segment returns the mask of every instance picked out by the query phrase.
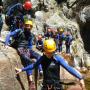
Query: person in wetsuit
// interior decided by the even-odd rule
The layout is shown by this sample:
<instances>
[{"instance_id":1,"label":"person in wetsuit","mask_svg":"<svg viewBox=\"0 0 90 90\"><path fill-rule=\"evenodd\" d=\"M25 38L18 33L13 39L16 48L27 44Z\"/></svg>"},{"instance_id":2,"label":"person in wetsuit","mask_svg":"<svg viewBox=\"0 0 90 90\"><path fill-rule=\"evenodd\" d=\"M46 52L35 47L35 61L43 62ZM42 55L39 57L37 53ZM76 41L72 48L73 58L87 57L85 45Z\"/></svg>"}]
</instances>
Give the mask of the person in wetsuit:
<instances>
[{"instance_id":1,"label":"person in wetsuit","mask_svg":"<svg viewBox=\"0 0 90 90\"><path fill-rule=\"evenodd\" d=\"M65 38L66 51L67 54L70 54L71 52L71 45L73 38L69 31L67 31Z\"/></svg>"},{"instance_id":2,"label":"person in wetsuit","mask_svg":"<svg viewBox=\"0 0 90 90\"><path fill-rule=\"evenodd\" d=\"M40 34L39 33L38 38L36 41L36 47L39 51L43 51L43 41L42 37L44 37Z\"/></svg>"},{"instance_id":3,"label":"person in wetsuit","mask_svg":"<svg viewBox=\"0 0 90 90\"><path fill-rule=\"evenodd\" d=\"M76 70L67 63L65 61L61 56L55 53L56 48L56 44L54 40L52 39L48 39L44 41L44 46L43 44L44 51L43 55L38 59L36 63L29 65L26 67L19 69L20 68L15 68L17 72L17 74L18 74L23 71L31 70L38 66L40 64L42 65L43 73L43 86L41 90L63 90L62 85L60 83L60 65L63 67L70 73L79 79L81 87L84 88L85 88L84 79L83 81L83 76Z\"/></svg>"},{"instance_id":4,"label":"person in wetsuit","mask_svg":"<svg viewBox=\"0 0 90 90\"><path fill-rule=\"evenodd\" d=\"M65 40L64 29L60 28L58 28L58 34L56 36L57 44L56 42L57 46L57 52L58 50L61 54L63 47L62 49L64 38Z\"/></svg>"},{"instance_id":5,"label":"person in wetsuit","mask_svg":"<svg viewBox=\"0 0 90 90\"><path fill-rule=\"evenodd\" d=\"M10 46L16 49L18 52L21 58L22 62L24 66L28 66L30 64L36 62L31 59L34 58L37 60L41 55L35 51L34 52L33 48L34 34L32 33L31 32L33 26L33 22L31 20L27 20L24 24L24 29L16 29L16 30L9 33L6 38L5 45L6 47ZM31 88L33 81L32 74L32 70L27 70L26 72L29 78L29 80L28 80L30 85L30 89ZM40 75L42 73L42 69L41 65L39 65L39 69ZM13 40L10 39L13 38Z\"/></svg>"},{"instance_id":6,"label":"person in wetsuit","mask_svg":"<svg viewBox=\"0 0 90 90\"><path fill-rule=\"evenodd\" d=\"M10 31L14 31L15 29L22 28L25 21L29 19L30 20L33 15L31 14L33 13L32 10L32 3L28 0L26 0L23 4L21 3L14 4L12 7L10 7L6 14L5 19L6 24L9 26Z\"/></svg>"}]
</instances>

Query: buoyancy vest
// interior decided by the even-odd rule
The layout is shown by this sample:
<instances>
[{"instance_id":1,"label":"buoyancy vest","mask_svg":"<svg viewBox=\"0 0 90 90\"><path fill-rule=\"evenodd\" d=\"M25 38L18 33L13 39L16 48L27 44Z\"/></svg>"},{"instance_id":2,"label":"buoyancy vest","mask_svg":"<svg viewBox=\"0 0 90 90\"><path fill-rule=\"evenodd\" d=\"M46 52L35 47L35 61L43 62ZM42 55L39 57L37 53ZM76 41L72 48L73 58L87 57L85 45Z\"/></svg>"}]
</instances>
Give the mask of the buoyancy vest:
<instances>
[{"instance_id":1,"label":"buoyancy vest","mask_svg":"<svg viewBox=\"0 0 90 90\"><path fill-rule=\"evenodd\" d=\"M60 65L59 64L53 57L49 59L50 58L47 58L44 54L43 59L41 63L42 64L42 68L44 72L43 71L44 75L43 73L44 77L43 82L48 83L46 84L54 83L56 81L60 81L60 75L59 77L60 71Z\"/></svg>"},{"instance_id":2,"label":"buoyancy vest","mask_svg":"<svg viewBox=\"0 0 90 90\"><path fill-rule=\"evenodd\" d=\"M21 32L17 32L19 33L14 37L14 41L13 45L15 45L17 49L19 47L23 47L27 48L30 44L29 44L30 42L32 47L32 41L34 40L32 40L34 36L31 32L19 31Z\"/></svg>"}]
</instances>

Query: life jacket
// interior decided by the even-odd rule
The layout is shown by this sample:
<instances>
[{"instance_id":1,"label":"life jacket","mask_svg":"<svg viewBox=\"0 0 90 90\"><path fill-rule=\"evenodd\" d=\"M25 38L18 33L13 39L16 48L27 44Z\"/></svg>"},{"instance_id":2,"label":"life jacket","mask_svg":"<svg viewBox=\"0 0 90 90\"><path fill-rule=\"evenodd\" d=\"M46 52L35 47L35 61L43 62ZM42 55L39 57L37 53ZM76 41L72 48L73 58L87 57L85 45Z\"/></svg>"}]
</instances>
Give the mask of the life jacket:
<instances>
[{"instance_id":1,"label":"life jacket","mask_svg":"<svg viewBox=\"0 0 90 90\"><path fill-rule=\"evenodd\" d=\"M12 46L16 47L14 48L23 47L28 48L28 47L30 40L35 36L33 34L28 32L28 33L23 32L25 31L20 31L14 38L13 36L13 41ZM32 43L31 44L32 46Z\"/></svg>"},{"instance_id":2,"label":"life jacket","mask_svg":"<svg viewBox=\"0 0 90 90\"><path fill-rule=\"evenodd\" d=\"M53 83L54 81L60 81L60 77L59 74L60 74L60 66L59 63L53 57L51 59L48 58L44 54L43 59L41 63L42 66L42 68L44 72L43 72L44 74L43 74L44 76L43 75L44 79L43 79L43 82L47 83L48 85L49 83ZM53 59L51 60L51 59Z\"/></svg>"}]
</instances>

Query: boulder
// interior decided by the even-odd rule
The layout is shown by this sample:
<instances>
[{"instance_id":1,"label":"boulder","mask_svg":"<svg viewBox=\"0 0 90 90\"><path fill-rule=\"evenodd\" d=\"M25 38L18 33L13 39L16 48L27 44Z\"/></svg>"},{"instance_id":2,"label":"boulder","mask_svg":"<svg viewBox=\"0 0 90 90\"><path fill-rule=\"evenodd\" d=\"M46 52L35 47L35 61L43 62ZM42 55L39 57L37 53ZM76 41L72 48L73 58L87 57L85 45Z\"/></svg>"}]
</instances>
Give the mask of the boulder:
<instances>
[{"instance_id":1,"label":"boulder","mask_svg":"<svg viewBox=\"0 0 90 90\"><path fill-rule=\"evenodd\" d=\"M0 90L28 90L28 82L27 77L25 72L23 73L18 74L20 75L16 75L15 68L16 67L20 68L23 67L21 63L21 61L19 55L18 56L17 51L10 47L9 48L5 48L3 44L1 42L0 45L0 58L1 56L0 61Z\"/></svg>"}]
</instances>

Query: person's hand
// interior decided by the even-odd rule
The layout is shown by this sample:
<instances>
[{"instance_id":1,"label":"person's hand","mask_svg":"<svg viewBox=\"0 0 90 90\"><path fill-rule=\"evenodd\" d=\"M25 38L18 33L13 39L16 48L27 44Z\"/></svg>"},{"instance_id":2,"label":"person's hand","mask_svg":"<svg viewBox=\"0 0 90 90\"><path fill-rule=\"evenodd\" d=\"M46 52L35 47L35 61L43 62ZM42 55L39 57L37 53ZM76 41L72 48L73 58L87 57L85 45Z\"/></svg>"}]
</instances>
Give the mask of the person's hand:
<instances>
[{"instance_id":1,"label":"person's hand","mask_svg":"<svg viewBox=\"0 0 90 90\"><path fill-rule=\"evenodd\" d=\"M20 74L18 73L22 72L22 69L20 69L16 67L15 68L16 74Z\"/></svg>"},{"instance_id":2,"label":"person's hand","mask_svg":"<svg viewBox=\"0 0 90 90\"><path fill-rule=\"evenodd\" d=\"M83 79L80 80L80 85L82 89L83 90L87 90L85 88L85 84Z\"/></svg>"}]
</instances>

